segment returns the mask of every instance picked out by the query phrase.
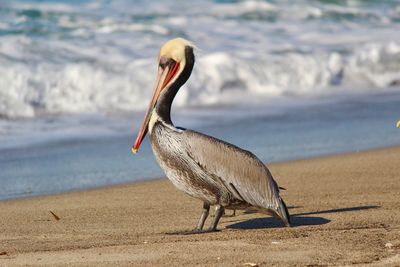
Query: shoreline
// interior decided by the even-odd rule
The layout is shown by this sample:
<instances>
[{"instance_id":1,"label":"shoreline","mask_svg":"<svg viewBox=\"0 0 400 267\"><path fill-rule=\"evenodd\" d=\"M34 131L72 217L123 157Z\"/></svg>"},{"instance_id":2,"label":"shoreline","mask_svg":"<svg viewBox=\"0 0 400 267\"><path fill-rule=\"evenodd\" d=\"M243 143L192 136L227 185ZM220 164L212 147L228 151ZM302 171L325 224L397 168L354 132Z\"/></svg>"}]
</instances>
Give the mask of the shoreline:
<instances>
[{"instance_id":1,"label":"shoreline","mask_svg":"<svg viewBox=\"0 0 400 267\"><path fill-rule=\"evenodd\" d=\"M154 159L148 139L145 140L139 156L133 156L130 150L137 127L142 118L137 118L138 114L132 114L130 118L119 119L68 117L61 119L51 119L40 122L28 121L20 125L3 125L6 129L15 130L20 129L21 136L13 138L7 130L3 138L11 137L6 143L22 145L17 149L3 150L0 154L0 180L3 184L0 188L0 199L14 199L19 197L57 193L130 182L143 177L164 177L163 173ZM175 112L177 125L181 125L226 141L252 152L264 162L271 163L353 151L396 145L400 145L399 130L394 124L399 108L398 102L400 94L390 96L352 100L326 105L321 104L313 108L307 105L300 109L288 110L284 108L272 114L263 112L257 108L258 114L243 113L236 109L232 116L221 119L225 115L206 109L202 115L192 110L190 114L183 112ZM41 145L25 147L26 141L33 141L37 138L47 141ZM74 137L78 132L80 137L92 133L92 138L87 139ZM112 135L118 132L118 136Z\"/></svg>"},{"instance_id":2,"label":"shoreline","mask_svg":"<svg viewBox=\"0 0 400 267\"><path fill-rule=\"evenodd\" d=\"M169 233L194 228L201 211L201 202L180 192L166 179L156 179L65 193L0 201L0 266L124 266L128 265L177 266L192 264L211 266L245 266L246 262L264 266L300 266L313 265L400 266L400 206L398 200L400 189L399 178L400 146L267 164L280 186L288 188L281 193L289 208L293 223L291 228L283 227L280 221L262 214L249 214L238 211L235 217L223 217L219 226L219 232L195 235L178 235ZM51 210L59 219L53 216Z\"/></svg>"},{"instance_id":3,"label":"shoreline","mask_svg":"<svg viewBox=\"0 0 400 267\"><path fill-rule=\"evenodd\" d=\"M159 176L161 177L144 178L140 178L137 180L128 182L124 182L113 184L82 188L74 190L70 190L54 192L46 193L42 194L28 195L19 197L9 198L0 199L0 204L1 202L14 201L35 198L42 197L59 195L71 193L76 193L88 191L105 189L111 187L130 186L139 183L150 181L157 181L168 180L167 176ZM269 165L289 164L295 162L302 161L306 161L316 159L322 159L344 155L359 153L378 151L383 150L400 148L400 144L396 145L393 145L373 148L369 148L364 150L343 152L334 153L308 157L279 161L264 162L268 168Z\"/></svg>"}]
</instances>

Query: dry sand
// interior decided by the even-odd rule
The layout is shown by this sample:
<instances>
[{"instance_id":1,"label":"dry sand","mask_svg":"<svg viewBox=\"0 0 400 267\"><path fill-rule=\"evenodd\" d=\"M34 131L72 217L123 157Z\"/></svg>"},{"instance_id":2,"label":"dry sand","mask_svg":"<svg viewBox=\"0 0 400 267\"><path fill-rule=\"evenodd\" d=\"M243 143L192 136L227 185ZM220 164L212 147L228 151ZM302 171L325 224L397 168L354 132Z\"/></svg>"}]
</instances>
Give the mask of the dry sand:
<instances>
[{"instance_id":1,"label":"dry sand","mask_svg":"<svg viewBox=\"0 0 400 267\"><path fill-rule=\"evenodd\" d=\"M166 265L189 266L193 265L220 266L251 266L250 263L262 266L323 266L327 265L378 266L400 266L400 147L274 164L269 166L280 185L287 188L283 195L292 216L293 228L284 228L278 220L259 214L245 214L239 211L235 217L223 217L219 226L221 231L213 233L192 235L174 235L169 232L194 228L201 211L201 202L178 191L165 179L79 192L9 201L0 202L0 266L120 266L145 265L149 266ZM61 220L56 219L50 212L54 212Z\"/></svg>"}]
</instances>

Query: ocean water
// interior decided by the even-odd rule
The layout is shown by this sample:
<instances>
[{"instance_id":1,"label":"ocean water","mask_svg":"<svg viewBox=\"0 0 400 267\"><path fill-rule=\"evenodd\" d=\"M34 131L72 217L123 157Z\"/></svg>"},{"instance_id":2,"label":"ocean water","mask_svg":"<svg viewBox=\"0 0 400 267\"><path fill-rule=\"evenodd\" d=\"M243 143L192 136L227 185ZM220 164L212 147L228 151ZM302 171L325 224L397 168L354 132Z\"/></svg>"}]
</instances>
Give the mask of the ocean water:
<instances>
[{"instance_id":1,"label":"ocean water","mask_svg":"<svg viewBox=\"0 0 400 267\"><path fill-rule=\"evenodd\" d=\"M400 130L395 127L400 115L400 0L358 0L182 1L121 1L61 1L0 1L0 182L0 199L67 191L163 176L152 155L148 142L143 143L139 155L132 155L130 151L150 95L156 72L156 57L160 46L169 39L179 36L189 39L196 44L196 64L190 80L180 91L174 103L174 120L178 125L211 134L252 151L264 161L279 161L400 144Z\"/></svg>"}]
</instances>

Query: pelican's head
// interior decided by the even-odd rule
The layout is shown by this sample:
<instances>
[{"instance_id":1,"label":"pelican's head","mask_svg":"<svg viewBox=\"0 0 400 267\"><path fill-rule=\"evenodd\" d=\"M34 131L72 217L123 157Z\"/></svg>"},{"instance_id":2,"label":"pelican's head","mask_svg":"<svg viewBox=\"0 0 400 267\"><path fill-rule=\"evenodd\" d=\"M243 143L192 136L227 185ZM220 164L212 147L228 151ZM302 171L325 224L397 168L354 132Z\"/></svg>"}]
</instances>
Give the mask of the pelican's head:
<instances>
[{"instance_id":1,"label":"pelican's head","mask_svg":"<svg viewBox=\"0 0 400 267\"><path fill-rule=\"evenodd\" d=\"M175 84L187 66L187 52L190 51L193 56L193 44L190 42L182 38L177 38L167 41L161 48L158 57L158 71L153 95L144 118L140 131L132 148L133 153L137 153L138 149L148 130L148 126L153 109L156 107L157 101L163 93L169 90L173 84ZM190 67L189 74L194 62L190 62ZM188 79L188 75L184 75L187 76L183 80L182 84Z\"/></svg>"}]
</instances>

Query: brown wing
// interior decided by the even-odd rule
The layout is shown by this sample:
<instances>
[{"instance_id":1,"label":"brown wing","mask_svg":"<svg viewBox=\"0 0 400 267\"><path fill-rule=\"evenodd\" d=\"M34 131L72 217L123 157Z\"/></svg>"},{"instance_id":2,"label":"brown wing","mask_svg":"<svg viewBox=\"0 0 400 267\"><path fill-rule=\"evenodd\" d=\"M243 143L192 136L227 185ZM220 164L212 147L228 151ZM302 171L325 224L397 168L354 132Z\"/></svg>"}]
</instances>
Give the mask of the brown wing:
<instances>
[{"instance_id":1,"label":"brown wing","mask_svg":"<svg viewBox=\"0 0 400 267\"><path fill-rule=\"evenodd\" d=\"M183 133L187 142L186 147L189 155L205 172L214 177L218 177L224 182L225 186L235 197L248 203L256 207L267 209L271 209L279 213L287 213L286 208L281 207L285 205L279 195L279 189L271 174L264 164L253 154L228 143L206 135L192 131L187 130ZM280 217L288 217L287 214L279 214ZM285 209L286 211L279 211Z\"/></svg>"}]
</instances>

